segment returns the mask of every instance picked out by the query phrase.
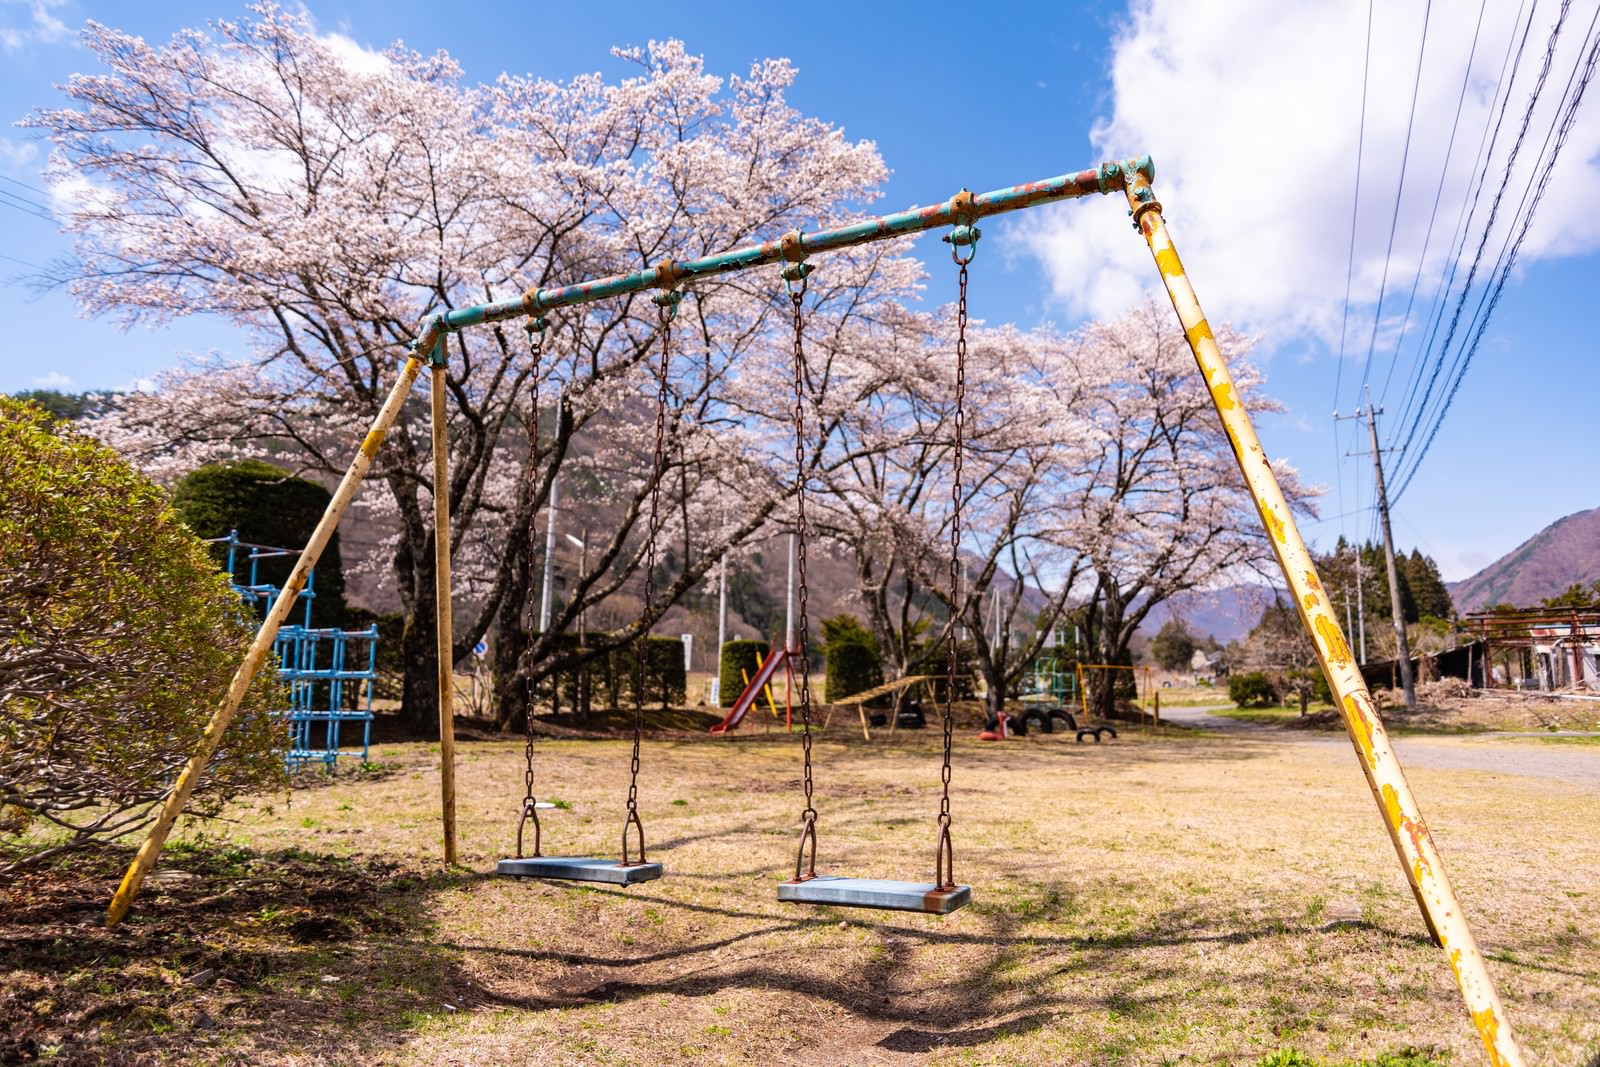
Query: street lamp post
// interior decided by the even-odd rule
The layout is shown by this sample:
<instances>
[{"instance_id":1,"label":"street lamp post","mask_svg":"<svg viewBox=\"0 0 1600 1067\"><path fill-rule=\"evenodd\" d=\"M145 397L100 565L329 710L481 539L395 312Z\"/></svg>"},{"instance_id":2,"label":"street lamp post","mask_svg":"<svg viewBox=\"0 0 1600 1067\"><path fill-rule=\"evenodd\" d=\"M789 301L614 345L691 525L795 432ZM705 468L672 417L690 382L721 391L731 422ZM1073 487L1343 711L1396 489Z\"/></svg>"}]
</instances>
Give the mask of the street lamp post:
<instances>
[{"instance_id":1,"label":"street lamp post","mask_svg":"<svg viewBox=\"0 0 1600 1067\"><path fill-rule=\"evenodd\" d=\"M580 667L577 680L577 698L580 715L587 717L589 710L589 673L586 666ZM583 580L587 573L587 544L588 532L586 527L580 537L576 537L569 533L564 535L568 541L580 549L579 581ZM587 607L586 603L580 608L579 621L579 630L580 648L586 648L586 625Z\"/></svg>"}]
</instances>

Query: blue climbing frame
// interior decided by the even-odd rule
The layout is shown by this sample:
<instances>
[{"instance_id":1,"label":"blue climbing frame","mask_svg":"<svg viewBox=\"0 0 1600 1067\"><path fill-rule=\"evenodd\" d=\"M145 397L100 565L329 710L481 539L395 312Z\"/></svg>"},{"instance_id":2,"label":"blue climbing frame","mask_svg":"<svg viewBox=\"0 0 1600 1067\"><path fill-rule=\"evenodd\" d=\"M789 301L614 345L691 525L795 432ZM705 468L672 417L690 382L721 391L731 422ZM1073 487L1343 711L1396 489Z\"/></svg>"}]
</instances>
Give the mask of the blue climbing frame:
<instances>
[{"instance_id":1,"label":"blue climbing frame","mask_svg":"<svg viewBox=\"0 0 1600 1067\"><path fill-rule=\"evenodd\" d=\"M288 725L288 743L283 756L291 771L319 761L331 770L341 756L366 762L369 757L372 691L376 682L377 625L361 630L311 627L314 596L314 570L300 595L304 602L303 624L281 626L272 645L281 679L289 685L289 707L274 710ZM259 561L279 557L298 557L300 550L243 542L236 531L210 542L228 546L225 564L235 589L245 606L267 613L283 589L260 579ZM346 724L360 724L360 749L341 750L341 731ZM353 685L355 700L346 699Z\"/></svg>"}]
</instances>

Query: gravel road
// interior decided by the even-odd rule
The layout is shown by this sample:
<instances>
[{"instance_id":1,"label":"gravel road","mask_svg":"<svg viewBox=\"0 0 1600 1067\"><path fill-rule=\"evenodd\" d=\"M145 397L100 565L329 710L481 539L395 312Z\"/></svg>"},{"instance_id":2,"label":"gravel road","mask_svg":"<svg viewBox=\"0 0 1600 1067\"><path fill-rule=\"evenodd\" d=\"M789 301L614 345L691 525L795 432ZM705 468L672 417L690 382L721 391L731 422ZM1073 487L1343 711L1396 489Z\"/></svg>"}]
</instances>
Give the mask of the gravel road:
<instances>
[{"instance_id":1,"label":"gravel road","mask_svg":"<svg viewBox=\"0 0 1600 1067\"><path fill-rule=\"evenodd\" d=\"M1472 735L1449 737L1408 736L1394 738L1392 742L1403 766L1508 774L1561 781L1600 792L1600 746L1560 746L1525 733ZM1339 736L1247 722L1211 714L1221 707L1204 708L1162 708L1163 720L1260 741L1341 746L1350 743Z\"/></svg>"}]
</instances>

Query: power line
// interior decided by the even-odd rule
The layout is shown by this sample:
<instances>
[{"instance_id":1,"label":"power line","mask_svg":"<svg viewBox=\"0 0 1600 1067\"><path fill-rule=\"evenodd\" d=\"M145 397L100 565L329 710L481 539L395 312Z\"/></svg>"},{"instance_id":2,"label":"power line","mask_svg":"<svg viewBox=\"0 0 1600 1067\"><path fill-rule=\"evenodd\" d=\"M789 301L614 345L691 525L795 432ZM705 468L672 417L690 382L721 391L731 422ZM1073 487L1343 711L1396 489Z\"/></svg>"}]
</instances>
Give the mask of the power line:
<instances>
[{"instance_id":1,"label":"power line","mask_svg":"<svg viewBox=\"0 0 1600 1067\"><path fill-rule=\"evenodd\" d=\"M1359 122L1358 145L1347 266L1347 282L1341 324L1341 332L1334 393L1334 407L1337 408L1341 383L1351 286L1353 274L1354 246L1359 211L1360 189L1364 145L1365 115L1370 65L1373 0L1369 0L1363 72L1361 107Z\"/></svg>"},{"instance_id":2,"label":"power line","mask_svg":"<svg viewBox=\"0 0 1600 1067\"><path fill-rule=\"evenodd\" d=\"M1481 264L1483 253L1497 218L1500 205L1511 178L1515 164L1551 66L1559 36L1570 8L1571 0L1563 0L1560 13L1550 35L1541 69L1529 98L1517 136L1508 154L1505 170L1495 196L1466 280L1452 313L1451 322L1441 346L1422 401L1400 447L1401 453L1408 450L1421 424L1425 409L1459 324L1459 320L1474 279Z\"/></svg>"},{"instance_id":3,"label":"power line","mask_svg":"<svg viewBox=\"0 0 1600 1067\"><path fill-rule=\"evenodd\" d=\"M1496 304L1508 270L1507 258L1511 248L1512 236L1518 218L1524 218L1522 233L1526 232L1528 218L1524 210L1529 204L1529 194L1538 178L1541 189L1548 180L1548 168L1553 165L1554 154L1559 154L1559 149L1546 160L1546 152L1558 125L1564 123L1563 115L1571 97L1574 80L1584 63L1583 49L1580 45L1578 58L1558 101L1553 118L1533 162L1523 192L1489 274L1489 278L1467 322L1467 334L1472 334L1476 326L1479 336L1487 322L1487 315L1492 314L1491 297ZM1452 358L1445 347L1440 350L1436 365L1443 367L1448 359L1448 369L1444 374L1444 381L1453 383L1448 394L1452 398L1471 359L1469 352L1476 353L1476 342L1463 341ZM1407 440L1407 446L1424 423L1431 425L1427 436L1431 442L1449 402L1442 392L1439 399L1430 413L1425 404L1419 407ZM1585 33L1585 44L1592 38L1596 22L1600 17L1598 8ZM1410 470L1403 479L1402 486L1408 482L1422 456L1418 455L1411 461ZM1509 168L1502 180L1501 194L1508 185L1511 175ZM1460 298L1463 303L1468 293L1464 288ZM1520 246L1521 236L1516 242Z\"/></svg>"},{"instance_id":4,"label":"power line","mask_svg":"<svg viewBox=\"0 0 1600 1067\"><path fill-rule=\"evenodd\" d=\"M20 187L43 196L49 197L51 194L43 189L4 175L0 175L0 180Z\"/></svg>"},{"instance_id":5,"label":"power line","mask_svg":"<svg viewBox=\"0 0 1600 1067\"><path fill-rule=\"evenodd\" d=\"M1522 6L1513 22L1495 91L1488 108L1476 156L1481 162L1475 178L1469 181L1470 193L1464 193L1448 249L1448 268L1434 292L1425 321L1429 324L1408 376L1406 399L1396 426L1394 438L1398 438L1410 415L1422 380L1423 367L1442 320L1446 299L1453 286L1493 153L1510 99L1524 49L1538 5L1538 0L1534 0L1519 43L1516 27L1521 20ZM1500 104L1497 118L1494 105L1497 99ZM1516 45L1514 62L1512 45ZM1511 77L1507 81L1508 64Z\"/></svg>"},{"instance_id":6,"label":"power line","mask_svg":"<svg viewBox=\"0 0 1600 1067\"><path fill-rule=\"evenodd\" d=\"M1443 190L1450 168L1454 144L1458 130L1484 15L1488 0L1481 0L1479 13L1463 77L1446 152L1432 206L1422 249L1395 346L1395 353L1391 361L1379 399L1380 404L1386 399L1387 391L1398 363L1400 350L1405 340L1411 312L1420 283Z\"/></svg>"},{"instance_id":7,"label":"power line","mask_svg":"<svg viewBox=\"0 0 1600 1067\"><path fill-rule=\"evenodd\" d=\"M1426 3L1423 27L1420 41L1406 134L1403 146L1402 163L1391 218L1391 224L1380 285L1380 290L1374 310L1374 319L1362 373L1362 386L1368 385L1372 360L1386 292L1387 278L1392 260L1393 248L1408 167L1409 151L1414 126L1415 110L1425 53L1429 22L1431 17L1431 0Z\"/></svg>"},{"instance_id":8,"label":"power line","mask_svg":"<svg viewBox=\"0 0 1600 1067\"><path fill-rule=\"evenodd\" d=\"M4 189L0 189L0 206L10 207L14 209L52 223L58 221L48 211L46 207L11 193Z\"/></svg>"},{"instance_id":9,"label":"power line","mask_svg":"<svg viewBox=\"0 0 1600 1067\"><path fill-rule=\"evenodd\" d=\"M1395 496L1404 491L1425 457L1446 415L1484 335L1538 207L1548 187L1561 151L1570 135L1584 93L1600 60L1600 37L1593 37L1591 22L1590 48L1583 65L1582 75L1561 119L1559 132L1517 236L1494 283L1492 295L1466 349L1458 372L1423 445Z\"/></svg>"}]
</instances>

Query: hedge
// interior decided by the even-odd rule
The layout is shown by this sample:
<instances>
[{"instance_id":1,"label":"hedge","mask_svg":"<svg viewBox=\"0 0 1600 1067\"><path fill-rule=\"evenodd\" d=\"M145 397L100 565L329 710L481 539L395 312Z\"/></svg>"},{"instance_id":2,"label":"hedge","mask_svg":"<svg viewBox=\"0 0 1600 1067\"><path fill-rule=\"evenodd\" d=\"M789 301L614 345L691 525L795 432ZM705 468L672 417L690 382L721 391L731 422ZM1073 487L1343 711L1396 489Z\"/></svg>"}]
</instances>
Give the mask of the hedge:
<instances>
[{"instance_id":1,"label":"hedge","mask_svg":"<svg viewBox=\"0 0 1600 1067\"><path fill-rule=\"evenodd\" d=\"M741 671L753 679L760 665L772 651L769 642L753 640L738 640L725 643L721 651L719 668L719 706L730 708L747 685Z\"/></svg>"},{"instance_id":2,"label":"hedge","mask_svg":"<svg viewBox=\"0 0 1600 1067\"><path fill-rule=\"evenodd\" d=\"M826 680L824 701L833 702L884 685L882 661L874 648L862 642L847 639L825 645Z\"/></svg>"},{"instance_id":3,"label":"hedge","mask_svg":"<svg viewBox=\"0 0 1600 1067\"><path fill-rule=\"evenodd\" d=\"M223 538L236 529L241 541L297 549L306 545L332 497L325 487L260 460L207 464L189 473L176 485L171 503L179 519L201 539ZM344 584L338 534L335 530L314 571L312 624L324 627L347 625ZM293 555L259 560L257 573L259 581L283 587L296 560ZM242 553L235 567L241 583L249 579L249 563ZM226 546L212 546L219 565L225 562Z\"/></svg>"}]
</instances>

